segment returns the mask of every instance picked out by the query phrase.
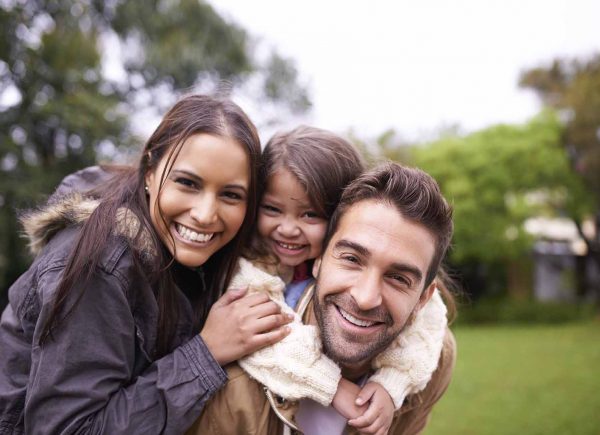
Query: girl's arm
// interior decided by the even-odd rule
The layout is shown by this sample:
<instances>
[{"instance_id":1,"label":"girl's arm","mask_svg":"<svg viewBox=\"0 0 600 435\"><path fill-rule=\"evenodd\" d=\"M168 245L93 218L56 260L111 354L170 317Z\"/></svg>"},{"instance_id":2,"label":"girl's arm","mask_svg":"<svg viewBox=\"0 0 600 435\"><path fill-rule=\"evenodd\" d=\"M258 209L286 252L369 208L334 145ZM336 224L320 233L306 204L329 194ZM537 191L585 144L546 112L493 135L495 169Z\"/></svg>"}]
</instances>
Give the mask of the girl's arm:
<instances>
[{"instance_id":1,"label":"girl's arm","mask_svg":"<svg viewBox=\"0 0 600 435\"><path fill-rule=\"evenodd\" d=\"M297 400L301 398L309 398L326 406L332 402L341 378L341 370L337 365L323 354L318 329L314 326L302 324L299 316L284 302L283 293L285 285L282 280L259 269L246 260L241 258L239 265L238 272L232 280L232 286L249 286L249 293L256 292L266 293L281 306L282 312L294 315L294 321L290 324L291 330L290 334L278 343L264 348L238 361L240 366L251 376L277 395L289 400Z\"/></svg>"},{"instance_id":2,"label":"girl's arm","mask_svg":"<svg viewBox=\"0 0 600 435\"><path fill-rule=\"evenodd\" d=\"M375 358L372 365L376 372L369 380L378 383L384 387L392 398L396 409L400 408L406 396L424 389L438 365L442 348L447 325L446 308L437 288L430 299L417 314L414 321L389 345L387 349Z\"/></svg>"}]
</instances>

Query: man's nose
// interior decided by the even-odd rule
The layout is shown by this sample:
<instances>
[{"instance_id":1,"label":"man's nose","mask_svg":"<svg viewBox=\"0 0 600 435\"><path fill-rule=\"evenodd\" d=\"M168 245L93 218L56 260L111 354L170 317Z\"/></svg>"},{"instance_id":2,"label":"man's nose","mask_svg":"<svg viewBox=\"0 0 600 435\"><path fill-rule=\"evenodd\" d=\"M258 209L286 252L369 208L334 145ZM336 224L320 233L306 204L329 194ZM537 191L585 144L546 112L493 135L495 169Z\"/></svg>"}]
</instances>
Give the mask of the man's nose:
<instances>
[{"instance_id":1,"label":"man's nose","mask_svg":"<svg viewBox=\"0 0 600 435\"><path fill-rule=\"evenodd\" d=\"M379 307L382 303L382 294L381 296L382 283L378 274L374 271L365 271L352 288L351 295L360 309L364 311Z\"/></svg>"},{"instance_id":2,"label":"man's nose","mask_svg":"<svg viewBox=\"0 0 600 435\"><path fill-rule=\"evenodd\" d=\"M190 211L190 215L194 221L203 226L214 224L218 218L218 208L216 195L205 191L195 202L194 205Z\"/></svg>"},{"instance_id":3,"label":"man's nose","mask_svg":"<svg viewBox=\"0 0 600 435\"><path fill-rule=\"evenodd\" d=\"M284 216L278 225L277 230L282 236L287 237L297 237L300 233L300 229L296 222L294 218Z\"/></svg>"}]
</instances>

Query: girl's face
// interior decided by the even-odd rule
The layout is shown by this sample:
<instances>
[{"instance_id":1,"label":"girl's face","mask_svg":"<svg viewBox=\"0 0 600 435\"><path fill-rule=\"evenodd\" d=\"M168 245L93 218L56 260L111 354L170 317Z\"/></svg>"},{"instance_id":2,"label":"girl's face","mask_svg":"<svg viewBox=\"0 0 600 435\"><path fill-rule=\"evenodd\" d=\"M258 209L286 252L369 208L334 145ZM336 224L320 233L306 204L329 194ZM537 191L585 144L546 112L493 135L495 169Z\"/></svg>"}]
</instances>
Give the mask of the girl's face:
<instances>
[{"instance_id":1,"label":"girl's face","mask_svg":"<svg viewBox=\"0 0 600 435\"><path fill-rule=\"evenodd\" d=\"M169 170L161 189L160 181L167 162L168 150L154 170L149 171L145 180L148 187L149 204L151 220L162 241L180 264L190 267L196 267L202 265L217 251L230 241L236 235L242 224L246 213L249 182L249 159L243 146L231 138L202 134L196 134L188 138L183 144L179 154Z\"/></svg>"},{"instance_id":2,"label":"girl's face","mask_svg":"<svg viewBox=\"0 0 600 435\"><path fill-rule=\"evenodd\" d=\"M260 203L258 222L258 232L271 250L276 255L283 266L293 267L320 255L325 234L327 222L323 217L319 216L312 205L304 188L290 171L284 168L280 168L269 177L266 190Z\"/></svg>"}]
</instances>

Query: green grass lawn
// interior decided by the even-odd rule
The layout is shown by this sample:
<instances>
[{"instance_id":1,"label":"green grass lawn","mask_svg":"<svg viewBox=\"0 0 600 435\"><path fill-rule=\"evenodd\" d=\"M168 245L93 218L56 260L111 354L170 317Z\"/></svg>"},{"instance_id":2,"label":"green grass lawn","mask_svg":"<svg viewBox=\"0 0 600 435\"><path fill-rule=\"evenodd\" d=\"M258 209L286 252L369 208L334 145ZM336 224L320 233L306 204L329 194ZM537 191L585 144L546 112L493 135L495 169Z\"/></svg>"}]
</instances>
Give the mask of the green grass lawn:
<instances>
[{"instance_id":1,"label":"green grass lawn","mask_svg":"<svg viewBox=\"0 0 600 435\"><path fill-rule=\"evenodd\" d=\"M434 409L425 435L445 434L477 435L500 434L574 434L579 435L600 434L600 321L584 323L549 326L461 326L454 329L458 344L458 357L454 377L448 391Z\"/></svg>"}]
</instances>

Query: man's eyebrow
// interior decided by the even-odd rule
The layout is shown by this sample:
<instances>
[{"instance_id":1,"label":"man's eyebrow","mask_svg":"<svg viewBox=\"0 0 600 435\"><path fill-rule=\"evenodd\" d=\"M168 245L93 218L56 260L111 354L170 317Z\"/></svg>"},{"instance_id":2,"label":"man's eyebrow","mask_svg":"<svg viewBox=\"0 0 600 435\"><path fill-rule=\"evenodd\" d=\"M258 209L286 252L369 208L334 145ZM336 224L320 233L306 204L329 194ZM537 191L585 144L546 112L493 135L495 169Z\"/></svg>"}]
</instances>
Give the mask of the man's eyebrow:
<instances>
[{"instance_id":1,"label":"man's eyebrow","mask_svg":"<svg viewBox=\"0 0 600 435\"><path fill-rule=\"evenodd\" d=\"M366 247L356 242L349 240L345 239L341 239L334 244L334 249L346 248L351 249L355 251L364 257L368 257L372 254ZM390 267L391 270L395 272L400 272L407 273L413 276L416 281L421 282L423 275L419 268L413 265L405 263L393 263Z\"/></svg>"},{"instance_id":2,"label":"man's eyebrow","mask_svg":"<svg viewBox=\"0 0 600 435\"><path fill-rule=\"evenodd\" d=\"M192 179L196 182L200 184L204 182L203 178L199 176L192 172L182 169L175 169L171 171L171 173L177 175L177 174L184 175ZM229 188L237 188L243 190L245 193L247 189L243 185L239 184L229 184L224 187Z\"/></svg>"},{"instance_id":3,"label":"man's eyebrow","mask_svg":"<svg viewBox=\"0 0 600 435\"><path fill-rule=\"evenodd\" d=\"M340 239L334 244L334 249L346 248L351 249L355 251L361 255L365 257L370 257L371 253L366 247L358 243L345 239Z\"/></svg>"}]
</instances>

